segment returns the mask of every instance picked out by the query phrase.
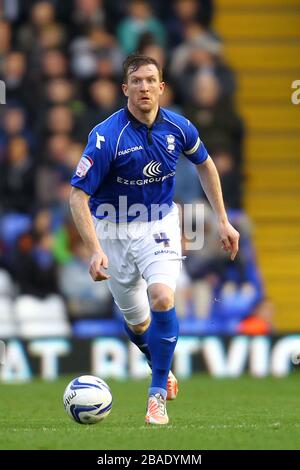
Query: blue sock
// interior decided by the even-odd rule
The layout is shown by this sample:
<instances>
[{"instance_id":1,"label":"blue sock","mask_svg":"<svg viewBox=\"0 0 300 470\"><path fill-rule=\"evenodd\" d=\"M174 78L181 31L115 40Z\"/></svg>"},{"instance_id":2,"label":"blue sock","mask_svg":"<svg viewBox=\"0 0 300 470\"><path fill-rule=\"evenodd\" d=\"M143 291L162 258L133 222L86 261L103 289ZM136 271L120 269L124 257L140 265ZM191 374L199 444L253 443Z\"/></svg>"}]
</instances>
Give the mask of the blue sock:
<instances>
[{"instance_id":1,"label":"blue sock","mask_svg":"<svg viewBox=\"0 0 300 470\"><path fill-rule=\"evenodd\" d=\"M152 320L149 328L148 345L151 356L152 364L152 379L151 386L149 390L149 395L160 393L166 398L167 392L167 383L168 375L171 365L175 348L177 343L179 330L175 307L167 311L152 311Z\"/></svg>"},{"instance_id":2,"label":"blue sock","mask_svg":"<svg viewBox=\"0 0 300 470\"><path fill-rule=\"evenodd\" d=\"M145 354L148 363L150 367L152 367L151 362L151 357L150 352L148 347L148 343L149 327L148 328L143 334L135 334L129 327L126 321L124 321L124 327L131 341L139 348L141 352Z\"/></svg>"}]
</instances>

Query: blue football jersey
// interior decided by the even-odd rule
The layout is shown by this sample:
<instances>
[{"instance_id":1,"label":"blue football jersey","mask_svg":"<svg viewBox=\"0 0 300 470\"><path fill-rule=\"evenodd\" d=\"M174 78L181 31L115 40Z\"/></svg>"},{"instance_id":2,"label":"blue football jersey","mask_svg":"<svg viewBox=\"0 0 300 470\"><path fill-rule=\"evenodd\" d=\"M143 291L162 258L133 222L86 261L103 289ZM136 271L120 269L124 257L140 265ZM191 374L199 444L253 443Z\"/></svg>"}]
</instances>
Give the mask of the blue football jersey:
<instances>
[{"instance_id":1,"label":"blue football jersey","mask_svg":"<svg viewBox=\"0 0 300 470\"><path fill-rule=\"evenodd\" d=\"M151 128L137 120L125 107L110 116L110 117L93 128L89 135L88 142L72 179L71 184L91 196L89 202L91 213L98 218L105 218L117 222L123 222L135 220L155 220L164 217L172 207L175 182L176 165L179 157L183 153L193 164L201 164L207 159L208 155L206 148L201 141L197 130L191 122L182 116L163 108L159 110L157 117Z\"/></svg>"}]
</instances>

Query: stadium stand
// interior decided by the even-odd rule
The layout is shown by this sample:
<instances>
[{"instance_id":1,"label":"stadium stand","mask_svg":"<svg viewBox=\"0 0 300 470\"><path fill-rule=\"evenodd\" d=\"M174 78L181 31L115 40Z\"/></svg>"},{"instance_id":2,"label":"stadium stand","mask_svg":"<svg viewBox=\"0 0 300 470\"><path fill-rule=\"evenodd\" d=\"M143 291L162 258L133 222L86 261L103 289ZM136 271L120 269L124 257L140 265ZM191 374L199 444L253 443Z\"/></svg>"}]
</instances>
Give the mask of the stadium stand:
<instances>
[{"instance_id":1,"label":"stadium stand","mask_svg":"<svg viewBox=\"0 0 300 470\"><path fill-rule=\"evenodd\" d=\"M300 207L299 201L300 155L300 134L299 105L293 105L291 99L293 81L300 78L299 56L300 52L300 17L299 2L295 0L246 0L241 3L237 0L218 0L214 26L223 37L226 45L226 59L236 72L239 85L237 101L241 113L247 124L247 138L245 144L245 170L246 176L244 205L255 226L254 241L262 273L266 286L266 295L274 300L275 307L275 326L282 331L299 330L299 316L300 301L298 293L299 279Z\"/></svg>"}]
</instances>

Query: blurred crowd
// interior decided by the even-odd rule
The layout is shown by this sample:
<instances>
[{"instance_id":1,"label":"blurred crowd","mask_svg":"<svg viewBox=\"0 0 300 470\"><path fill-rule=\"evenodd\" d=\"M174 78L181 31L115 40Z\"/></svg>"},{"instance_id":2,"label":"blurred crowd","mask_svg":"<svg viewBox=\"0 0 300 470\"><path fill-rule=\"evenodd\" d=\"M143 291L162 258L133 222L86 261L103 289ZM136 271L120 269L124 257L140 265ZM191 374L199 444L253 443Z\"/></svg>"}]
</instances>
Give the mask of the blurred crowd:
<instances>
[{"instance_id":1,"label":"blurred crowd","mask_svg":"<svg viewBox=\"0 0 300 470\"><path fill-rule=\"evenodd\" d=\"M203 251L189 252L179 284L177 295L178 312L182 320L195 319L208 331L268 331L272 307L265 297L251 242L251 227L243 208L243 150L244 126L234 104L236 82L233 70L223 61L223 41L211 27L214 10L213 0L176 0L170 1L120 0L3 0L0 7L0 77L6 84L6 105L0 105L0 267L12 281L14 288L11 295L28 295L43 298L56 293L64 298L71 319L94 316L109 318L114 315L112 299L105 283L93 283L89 277L87 253L71 221L68 203L71 176L83 150L89 132L95 125L126 104L121 92L122 62L127 54L138 51L155 57L164 68L167 87L160 104L187 116L196 126L219 171L226 205L232 220L241 232L241 251L234 265L220 250L215 221L207 207L205 211L205 243ZM176 202L181 205L205 200L194 166L187 159L181 158L177 173Z\"/></svg>"}]
</instances>

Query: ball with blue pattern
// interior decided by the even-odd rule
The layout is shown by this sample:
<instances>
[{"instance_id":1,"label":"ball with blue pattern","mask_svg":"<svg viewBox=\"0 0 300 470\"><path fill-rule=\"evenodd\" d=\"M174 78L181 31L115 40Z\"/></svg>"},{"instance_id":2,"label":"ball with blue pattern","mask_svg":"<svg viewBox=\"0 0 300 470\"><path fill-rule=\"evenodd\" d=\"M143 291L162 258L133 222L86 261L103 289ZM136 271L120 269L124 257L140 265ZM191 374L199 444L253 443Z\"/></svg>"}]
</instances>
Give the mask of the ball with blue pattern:
<instances>
[{"instance_id":1,"label":"ball with blue pattern","mask_svg":"<svg viewBox=\"0 0 300 470\"><path fill-rule=\"evenodd\" d=\"M72 380L67 386L64 392L63 399L64 407L70 418L81 424L94 424L101 421L109 415L112 407L112 396L110 388L105 381L97 377L90 375L83 375Z\"/></svg>"}]
</instances>

